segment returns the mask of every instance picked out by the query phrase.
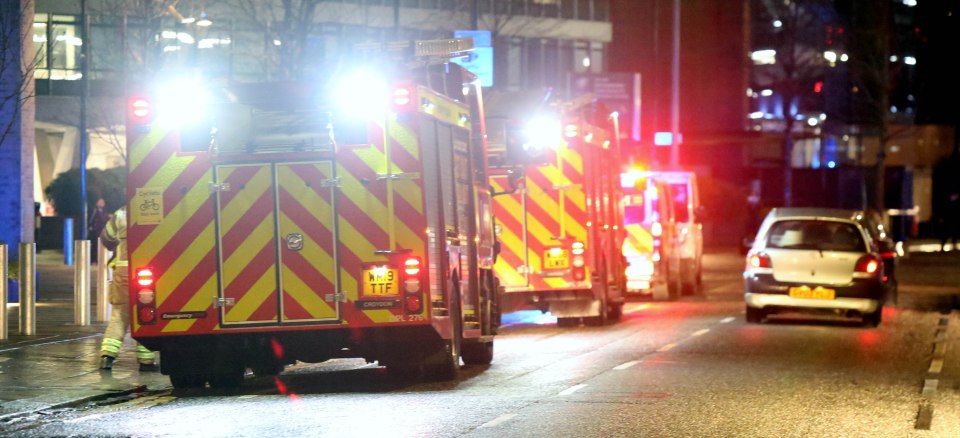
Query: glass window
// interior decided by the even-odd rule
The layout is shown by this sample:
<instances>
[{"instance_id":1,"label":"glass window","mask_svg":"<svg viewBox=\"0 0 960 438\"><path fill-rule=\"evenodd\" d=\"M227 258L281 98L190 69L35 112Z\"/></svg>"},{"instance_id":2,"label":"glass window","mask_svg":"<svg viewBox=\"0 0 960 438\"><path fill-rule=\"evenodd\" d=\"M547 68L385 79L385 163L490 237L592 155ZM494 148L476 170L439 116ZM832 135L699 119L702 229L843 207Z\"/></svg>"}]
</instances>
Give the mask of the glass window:
<instances>
[{"instance_id":1,"label":"glass window","mask_svg":"<svg viewBox=\"0 0 960 438\"><path fill-rule=\"evenodd\" d=\"M856 225L843 222L806 220L785 220L774 223L768 232L767 247L771 248L794 249L806 249L839 251L860 252L865 251L866 247L862 235Z\"/></svg>"},{"instance_id":2,"label":"glass window","mask_svg":"<svg viewBox=\"0 0 960 438\"><path fill-rule=\"evenodd\" d=\"M685 222L689 221L688 185L681 183L679 184L671 184L671 189L673 193L674 203L675 218L677 222Z\"/></svg>"}]
</instances>

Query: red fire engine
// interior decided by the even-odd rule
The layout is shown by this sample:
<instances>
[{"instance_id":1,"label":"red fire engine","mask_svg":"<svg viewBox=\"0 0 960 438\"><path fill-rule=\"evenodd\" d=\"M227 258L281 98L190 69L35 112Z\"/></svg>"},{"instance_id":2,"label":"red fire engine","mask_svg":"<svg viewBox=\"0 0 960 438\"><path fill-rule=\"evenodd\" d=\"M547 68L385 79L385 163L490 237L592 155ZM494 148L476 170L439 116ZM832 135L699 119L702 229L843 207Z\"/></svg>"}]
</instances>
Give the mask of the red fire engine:
<instances>
[{"instance_id":1,"label":"red fire engine","mask_svg":"<svg viewBox=\"0 0 960 438\"><path fill-rule=\"evenodd\" d=\"M359 357L405 373L415 371L434 379L454 379L461 364L489 364L493 357L493 338L500 322L493 268L495 239L486 163L481 89L474 75L449 62L423 62L381 65L375 71L391 76L380 80L369 70L345 71L313 86L286 83L216 86L185 80L164 89L158 83L131 96L127 125L130 288L134 338L161 355L161 369L176 387L239 386L248 367L256 374L273 375L295 361L318 362L337 357ZM421 60L471 49L470 39L410 42L409 49Z\"/></svg>"},{"instance_id":2,"label":"red fire engine","mask_svg":"<svg viewBox=\"0 0 960 438\"><path fill-rule=\"evenodd\" d=\"M494 198L494 213L500 250L494 269L504 288L503 310L536 309L556 316L560 326L577 325L582 319L589 324L603 324L622 315L625 266L620 251L623 234L619 203L622 197L619 178L621 166L616 115L606 111L590 96L559 103L544 103L544 96L532 96L532 105L525 105L521 96L511 95L504 101L492 101L490 114L492 185L497 194Z\"/></svg>"}]
</instances>

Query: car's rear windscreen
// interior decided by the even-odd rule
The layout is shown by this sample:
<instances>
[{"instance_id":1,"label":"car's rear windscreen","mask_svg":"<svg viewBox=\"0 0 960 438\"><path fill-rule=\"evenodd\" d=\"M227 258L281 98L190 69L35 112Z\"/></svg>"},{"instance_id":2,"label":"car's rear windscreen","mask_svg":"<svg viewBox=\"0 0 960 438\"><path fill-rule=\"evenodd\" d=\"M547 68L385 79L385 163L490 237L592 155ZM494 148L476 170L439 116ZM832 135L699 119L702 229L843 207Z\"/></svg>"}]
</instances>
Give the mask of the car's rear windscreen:
<instances>
[{"instance_id":1,"label":"car's rear windscreen","mask_svg":"<svg viewBox=\"0 0 960 438\"><path fill-rule=\"evenodd\" d=\"M836 251L846 251L861 252L866 251L866 246L861 232L855 224L835 221L811 220L782 220L772 224L767 234L766 243L766 248L799 249L810 249Z\"/></svg>"}]
</instances>

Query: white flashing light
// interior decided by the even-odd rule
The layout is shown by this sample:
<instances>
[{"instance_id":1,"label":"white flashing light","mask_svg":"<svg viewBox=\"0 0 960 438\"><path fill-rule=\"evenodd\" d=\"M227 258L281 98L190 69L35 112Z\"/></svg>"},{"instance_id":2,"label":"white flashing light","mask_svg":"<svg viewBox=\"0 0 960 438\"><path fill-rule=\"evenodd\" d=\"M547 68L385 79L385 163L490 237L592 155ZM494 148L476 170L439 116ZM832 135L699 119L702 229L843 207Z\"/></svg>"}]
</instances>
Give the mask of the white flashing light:
<instances>
[{"instance_id":1,"label":"white flashing light","mask_svg":"<svg viewBox=\"0 0 960 438\"><path fill-rule=\"evenodd\" d=\"M832 65L836 63L838 59L838 56L836 52L832 51L825 51L823 55L826 60Z\"/></svg>"},{"instance_id":2,"label":"white flashing light","mask_svg":"<svg viewBox=\"0 0 960 438\"><path fill-rule=\"evenodd\" d=\"M157 112L157 122L164 126L183 127L205 119L210 102L209 92L198 78L175 78L161 84L157 87Z\"/></svg>"},{"instance_id":3,"label":"white flashing light","mask_svg":"<svg viewBox=\"0 0 960 438\"><path fill-rule=\"evenodd\" d=\"M591 61L590 57L584 57L582 60L582 66L586 68L589 68L591 65Z\"/></svg>"},{"instance_id":4,"label":"white flashing light","mask_svg":"<svg viewBox=\"0 0 960 438\"><path fill-rule=\"evenodd\" d=\"M902 0L902 4L908 7L916 7L918 3L917 0Z\"/></svg>"},{"instance_id":5,"label":"white flashing light","mask_svg":"<svg viewBox=\"0 0 960 438\"><path fill-rule=\"evenodd\" d=\"M278 47L282 45L282 44L281 40L277 39L274 39L272 43L273 43L274 46L278 46Z\"/></svg>"},{"instance_id":6,"label":"white flashing light","mask_svg":"<svg viewBox=\"0 0 960 438\"><path fill-rule=\"evenodd\" d=\"M831 160L832 161L828 161L827 166L832 169L835 168L836 168L837 163L836 162Z\"/></svg>"},{"instance_id":7,"label":"white flashing light","mask_svg":"<svg viewBox=\"0 0 960 438\"><path fill-rule=\"evenodd\" d=\"M538 116L533 119L526 125L525 132L527 140L525 147L529 149L541 150L549 148L554 149L559 148L563 140L562 137L563 129L560 122L556 119L544 116Z\"/></svg>"},{"instance_id":8,"label":"white flashing light","mask_svg":"<svg viewBox=\"0 0 960 438\"><path fill-rule=\"evenodd\" d=\"M761 119L764 117L764 113L760 111L756 111L749 114L749 118L752 119Z\"/></svg>"},{"instance_id":9,"label":"white flashing light","mask_svg":"<svg viewBox=\"0 0 960 438\"><path fill-rule=\"evenodd\" d=\"M187 33L183 32L180 32L176 34L176 39L180 42L186 44L194 44L195 40L193 36Z\"/></svg>"},{"instance_id":10,"label":"white flashing light","mask_svg":"<svg viewBox=\"0 0 960 438\"><path fill-rule=\"evenodd\" d=\"M889 57L889 61L892 62L896 62L898 61L898 57L896 55L892 55Z\"/></svg>"},{"instance_id":11,"label":"white flashing light","mask_svg":"<svg viewBox=\"0 0 960 438\"><path fill-rule=\"evenodd\" d=\"M166 53L171 52L175 52L180 50L180 47L178 46L168 45L169 46L164 46L162 50Z\"/></svg>"},{"instance_id":12,"label":"white flashing light","mask_svg":"<svg viewBox=\"0 0 960 438\"><path fill-rule=\"evenodd\" d=\"M357 118L366 116L373 117L378 117L384 113L390 98L390 91L386 80L378 74L368 70L359 70L345 76L338 84L334 92L335 100L340 111L347 116Z\"/></svg>"},{"instance_id":13,"label":"white flashing light","mask_svg":"<svg viewBox=\"0 0 960 438\"><path fill-rule=\"evenodd\" d=\"M810 126L816 126L819 122L820 121L816 118L815 118L812 117L807 120L807 124Z\"/></svg>"},{"instance_id":14,"label":"white flashing light","mask_svg":"<svg viewBox=\"0 0 960 438\"><path fill-rule=\"evenodd\" d=\"M911 56L906 56L902 59L904 59L904 63L908 65L916 65L917 61L915 57Z\"/></svg>"},{"instance_id":15,"label":"white flashing light","mask_svg":"<svg viewBox=\"0 0 960 438\"><path fill-rule=\"evenodd\" d=\"M173 31L166 30L161 32L161 38L166 39L177 39L177 33Z\"/></svg>"},{"instance_id":16,"label":"white flashing light","mask_svg":"<svg viewBox=\"0 0 960 438\"><path fill-rule=\"evenodd\" d=\"M846 62L850 59L849 58L848 54L844 53L845 54L841 54L840 59L841 62Z\"/></svg>"},{"instance_id":17,"label":"white flashing light","mask_svg":"<svg viewBox=\"0 0 960 438\"><path fill-rule=\"evenodd\" d=\"M754 92L751 88L747 88L746 91L746 96L749 97L756 97Z\"/></svg>"},{"instance_id":18,"label":"white flashing light","mask_svg":"<svg viewBox=\"0 0 960 438\"><path fill-rule=\"evenodd\" d=\"M195 17L184 17L181 21L182 24L191 24L197 21Z\"/></svg>"},{"instance_id":19,"label":"white flashing light","mask_svg":"<svg viewBox=\"0 0 960 438\"><path fill-rule=\"evenodd\" d=\"M766 49L764 50L758 50L751 53L751 59L756 65L775 64L776 62L776 50L770 49Z\"/></svg>"},{"instance_id":20,"label":"white flashing light","mask_svg":"<svg viewBox=\"0 0 960 438\"><path fill-rule=\"evenodd\" d=\"M782 21L778 19L774 19L776 20L773 20L772 24L774 28L781 28L783 25Z\"/></svg>"},{"instance_id":21,"label":"white flashing light","mask_svg":"<svg viewBox=\"0 0 960 438\"><path fill-rule=\"evenodd\" d=\"M773 90L771 89L763 89L765 90L761 90L760 95L763 96L772 96L773 94Z\"/></svg>"},{"instance_id":22,"label":"white flashing light","mask_svg":"<svg viewBox=\"0 0 960 438\"><path fill-rule=\"evenodd\" d=\"M819 120L821 121L825 121L827 117L828 116L824 113L821 113L819 116Z\"/></svg>"}]
</instances>

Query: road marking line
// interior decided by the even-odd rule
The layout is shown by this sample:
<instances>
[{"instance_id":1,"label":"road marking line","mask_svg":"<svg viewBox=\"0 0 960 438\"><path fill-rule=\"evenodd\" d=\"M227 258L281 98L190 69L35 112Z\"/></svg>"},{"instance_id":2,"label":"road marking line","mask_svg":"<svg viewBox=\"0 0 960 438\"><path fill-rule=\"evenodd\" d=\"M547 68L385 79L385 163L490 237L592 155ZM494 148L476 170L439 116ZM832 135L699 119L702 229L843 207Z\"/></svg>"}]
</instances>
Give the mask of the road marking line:
<instances>
[{"instance_id":1,"label":"road marking line","mask_svg":"<svg viewBox=\"0 0 960 438\"><path fill-rule=\"evenodd\" d=\"M514 413L504 414L486 423L482 424L479 428L495 427L512 419L518 415Z\"/></svg>"},{"instance_id":2,"label":"road marking line","mask_svg":"<svg viewBox=\"0 0 960 438\"><path fill-rule=\"evenodd\" d=\"M925 379L924 384L921 395L925 397L929 397L934 395L937 391L938 383L939 383L938 379Z\"/></svg>"},{"instance_id":3,"label":"road marking line","mask_svg":"<svg viewBox=\"0 0 960 438\"><path fill-rule=\"evenodd\" d=\"M642 304L635 307L631 308L625 310L624 313L632 313L644 310L650 307L650 304Z\"/></svg>"},{"instance_id":4,"label":"road marking line","mask_svg":"<svg viewBox=\"0 0 960 438\"><path fill-rule=\"evenodd\" d=\"M700 336L709 332L710 332L710 329L702 329L691 334L691 337L695 337Z\"/></svg>"},{"instance_id":5,"label":"road marking line","mask_svg":"<svg viewBox=\"0 0 960 438\"><path fill-rule=\"evenodd\" d=\"M946 330L944 329L938 329L935 335L935 341L940 341L945 340L946 336Z\"/></svg>"},{"instance_id":6,"label":"road marking line","mask_svg":"<svg viewBox=\"0 0 960 438\"><path fill-rule=\"evenodd\" d=\"M932 359L928 372L936 374L941 372L943 366L944 360L941 358Z\"/></svg>"},{"instance_id":7,"label":"road marking line","mask_svg":"<svg viewBox=\"0 0 960 438\"><path fill-rule=\"evenodd\" d=\"M670 350L675 347L676 347L677 344L675 343L671 343L663 346L659 349L656 351L661 352L665 352Z\"/></svg>"},{"instance_id":8,"label":"road marking line","mask_svg":"<svg viewBox=\"0 0 960 438\"><path fill-rule=\"evenodd\" d=\"M587 386L586 384L579 384L574 386L573 386L562 391L557 395L561 396L564 396L572 394Z\"/></svg>"},{"instance_id":9,"label":"road marking line","mask_svg":"<svg viewBox=\"0 0 960 438\"><path fill-rule=\"evenodd\" d=\"M626 362L617 366L612 369L614 370L624 370L629 368L639 363L641 361L635 360L633 361Z\"/></svg>"},{"instance_id":10,"label":"road marking line","mask_svg":"<svg viewBox=\"0 0 960 438\"><path fill-rule=\"evenodd\" d=\"M737 319L734 317L727 317L722 319L721 319L720 323L729 323L734 321Z\"/></svg>"},{"instance_id":11,"label":"road marking line","mask_svg":"<svg viewBox=\"0 0 960 438\"><path fill-rule=\"evenodd\" d=\"M930 430L932 424L933 410L934 410L932 405L928 403L921 403L921 404L918 410L917 419L915 423L915 429L920 430Z\"/></svg>"},{"instance_id":12,"label":"road marking line","mask_svg":"<svg viewBox=\"0 0 960 438\"><path fill-rule=\"evenodd\" d=\"M942 342L936 342L934 348L934 354L933 352L934 357L944 357L946 353L947 346L946 343Z\"/></svg>"}]
</instances>

